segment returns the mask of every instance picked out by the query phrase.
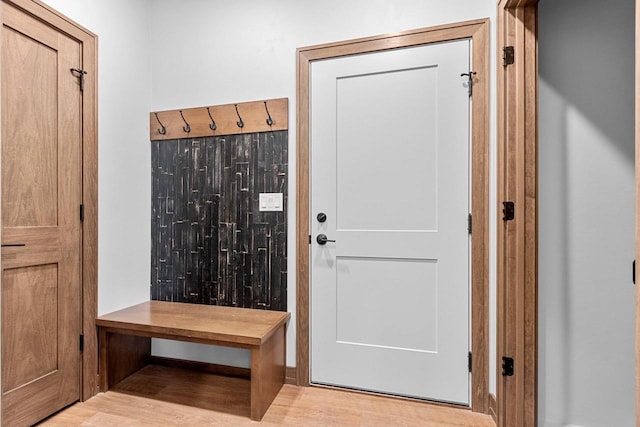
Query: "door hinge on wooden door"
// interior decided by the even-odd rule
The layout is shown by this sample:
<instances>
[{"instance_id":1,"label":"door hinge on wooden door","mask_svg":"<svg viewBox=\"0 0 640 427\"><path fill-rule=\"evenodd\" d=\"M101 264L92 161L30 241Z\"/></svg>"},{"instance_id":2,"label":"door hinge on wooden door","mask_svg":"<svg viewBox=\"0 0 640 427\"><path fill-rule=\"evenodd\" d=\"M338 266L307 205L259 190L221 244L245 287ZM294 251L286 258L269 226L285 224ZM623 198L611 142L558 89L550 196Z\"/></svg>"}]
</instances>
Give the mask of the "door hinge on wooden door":
<instances>
[{"instance_id":1,"label":"door hinge on wooden door","mask_svg":"<svg viewBox=\"0 0 640 427\"><path fill-rule=\"evenodd\" d=\"M504 47L503 48L503 67L514 64L515 60L515 51L513 46L506 46Z\"/></svg>"},{"instance_id":2,"label":"door hinge on wooden door","mask_svg":"<svg viewBox=\"0 0 640 427\"><path fill-rule=\"evenodd\" d=\"M84 336L85 335L81 334L79 336L79 347L80 351L83 351L84 349Z\"/></svg>"},{"instance_id":3,"label":"door hinge on wooden door","mask_svg":"<svg viewBox=\"0 0 640 427\"><path fill-rule=\"evenodd\" d=\"M85 75L87 75L87 71L77 68L71 68L70 71L79 78L79 84L81 93L82 92L84 91Z\"/></svg>"},{"instance_id":4,"label":"door hinge on wooden door","mask_svg":"<svg viewBox=\"0 0 640 427\"><path fill-rule=\"evenodd\" d=\"M472 371L472 352L468 352L468 372L471 373Z\"/></svg>"},{"instance_id":5,"label":"door hinge on wooden door","mask_svg":"<svg viewBox=\"0 0 640 427\"><path fill-rule=\"evenodd\" d=\"M470 212L468 215L468 234L471 235L472 233L472 215Z\"/></svg>"},{"instance_id":6,"label":"door hinge on wooden door","mask_svg":"<svg viewBox=\"0 0 640 427\"><path fill-rule=\"evenodd\" d=\"M503 355L502 359L503 363L502 364L502 375L505 376L514 376L514 359L510 357L504 357Z\"/></svg>"},{"instance_id":7,"label":"door hinge on wooden door","mask_svg":"<svg viewBox=\"0 0 640 427\"><path fill-rule=\"evenodd\" d=\"M84 221L84 216L85 218L84 211L84 205L82 204L80 204L79 213L81 223L82 222Z\"/></svg>"},{"instance_id":8,"label":"door hinge on wooden door","mask_svg":"<svg viewBox=\"0 0 640 427\"><path fill-rule=\"evenodd\" d=\"M515 216L515 206L514 202L510 201L506 201L504 202L503 203L503 221L509 221L514 220Z\"/></svg>"}]
</instances>

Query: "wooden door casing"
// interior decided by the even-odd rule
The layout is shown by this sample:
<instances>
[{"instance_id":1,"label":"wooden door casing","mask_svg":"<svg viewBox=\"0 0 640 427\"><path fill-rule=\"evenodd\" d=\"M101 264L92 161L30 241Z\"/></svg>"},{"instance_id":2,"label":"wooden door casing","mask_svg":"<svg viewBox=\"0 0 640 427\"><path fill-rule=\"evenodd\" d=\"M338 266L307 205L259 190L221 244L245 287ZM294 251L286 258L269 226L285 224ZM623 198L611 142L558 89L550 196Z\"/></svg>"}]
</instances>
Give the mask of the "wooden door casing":
<instances>
[{"instance_id":1,"label":"wooden door casing","mask_svg":"<svg viewBox=\"0 0 640 427\"><path fill-rule=\"evenodd\" d=\"M497 243L497 358L496 362L497 384L497 426L537 426L537 300L538 296L537 271L537 202L537 6L538 0L499 0L498 7L497 49L500 54L497 65L498 152ZM503 221L502 210L504 201L515 202L515 220ZM504 46L513 46L515 51L514 63L504 67L502 58ZM502 357L514 358L514 375L502 376Z\"/></svg>"},{"instance_id":2,"label":"wooden door casing","mask_svg":"<svg viewBox=\"0 0 640 427\"><path fill-rule=\"evenodd\" d=\"M472 302L472 362L473 368L471 398L473 411L486 413L488 409L488 381L489 293L488 282L489 260L489 96L489 19L476 20L408 31L404 32L301 48L297 52L297 235L296 239L297 279L296 303L297 385L309 386L309 226L310 222L309 203L309 74L311 61L432 43L471 38L473 50L471 68L475 71L473 87L472 118L472 138L474 142L472 149L472 213L473 217L472 252Z\"/></svg>"}]
</instances>

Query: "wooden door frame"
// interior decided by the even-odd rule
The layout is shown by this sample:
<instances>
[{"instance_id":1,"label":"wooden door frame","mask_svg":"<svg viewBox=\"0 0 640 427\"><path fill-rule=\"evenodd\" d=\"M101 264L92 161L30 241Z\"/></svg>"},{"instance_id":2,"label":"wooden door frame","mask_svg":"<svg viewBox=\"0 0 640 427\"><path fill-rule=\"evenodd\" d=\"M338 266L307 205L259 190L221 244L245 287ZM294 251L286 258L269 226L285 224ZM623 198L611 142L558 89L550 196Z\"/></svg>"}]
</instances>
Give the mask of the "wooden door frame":
<instances>
[{"instance_id":1,"label":"wooden door frame","mask_svg":"<svg viewBox=\"0 0 640 427\"><path fill-rule=\"evenodd\" d=\"M309 386L309 286L310 186L309 167L310 141L309 76L310 66L313 61L434 43L464 39L471 39L473 44L472 61L472 70L476 72L473 87L472 118L472 209L473 221L472 246L471 312L472 324L472 390L471 407L473 411L488 413L488 370L489 303L488 299L489 233L489 81L490 72L489 49L489 19L481 19L397 33L306 47L297 49L297 215L296 248L297 264L296 283L297 385Z\"/></svg>"},{"instance_id":2,"label":"wooden door frame","mask_svg":"<svg viewBox=\"0 0 640 427\"><path fill-rule=\"evenodd\" d=\"M81 268L82 272L81 289L81 332L84 336L84 349L81 353L81 379L79 400L83 401L88 399L98 392L98 346L95 320L97 313L97 287L98 277L97 273L98 261L97 255L98 227L98 179L97 168L98 164L97 91L97 51L98 43L97 36L38 0L2 0L2 2L11 4L79 42L82 46L82 64L77 64L87 71L85 79L82 104L82 202L84 206L84 219L82 226ZM0 15L2 11L0 3Z\"/></svg>"},{"instance_id":3,"label":"wooden door frame","mask_svg":"<svg viewBox=\"0 0 640 427\"><path fill-rule=\"evenodd\" d=\"M538 69L537 58L537 0L499 0L497 14L498 19L497 36L498 178L497 277L497 387L498 425L535 427L537 423L537 327L538 323L537 244L537 102ZM511 221L502 221L502 210L504 201L513 201L515 206L515 218ZM502 376L502 356L514 358L514 376ZM514 64L503 66L503 50L504 46L514 46Z\"/></svg>"}]
</instances>

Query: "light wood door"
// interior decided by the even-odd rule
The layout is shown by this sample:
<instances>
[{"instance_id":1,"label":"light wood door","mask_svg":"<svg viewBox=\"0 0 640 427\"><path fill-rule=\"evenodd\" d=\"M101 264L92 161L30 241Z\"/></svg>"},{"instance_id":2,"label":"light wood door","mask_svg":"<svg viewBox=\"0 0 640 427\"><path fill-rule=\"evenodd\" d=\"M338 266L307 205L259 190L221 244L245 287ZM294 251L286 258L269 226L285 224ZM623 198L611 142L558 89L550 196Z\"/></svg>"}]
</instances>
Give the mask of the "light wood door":
<instances>
[{"instance_id":1,"label":"light wood door","mask_svg":"<svg viewBox=\"0 0 640 427\"><path fill-rule=\"evenodd\" d=\"M470 239L467 220L470 209L470 184L469 92L462 74L470 70L470 41L464 40L314 62L311 66L311 338L311 382L470 405L468 357L470 339L469 272ZM320 241L323 235L334 241Z\"/></svg>"},{"instance_id":2,"label":"light wood door","mask_svg":"<svg viewBox=\"0 0 640 427\"><path fill-rule=\"evenodd\" d=\"M12 426L30 425L79 399L80 371L79 336L80 332L81 232L79 209L81 202L81 95L78 78L70 69L81 68L81 45L70 37L2 2L2 51L1 55L2 129L1 151L2 159L2 299L1 306L2 366L2 424Z\"/></svg>"}]
</instances>

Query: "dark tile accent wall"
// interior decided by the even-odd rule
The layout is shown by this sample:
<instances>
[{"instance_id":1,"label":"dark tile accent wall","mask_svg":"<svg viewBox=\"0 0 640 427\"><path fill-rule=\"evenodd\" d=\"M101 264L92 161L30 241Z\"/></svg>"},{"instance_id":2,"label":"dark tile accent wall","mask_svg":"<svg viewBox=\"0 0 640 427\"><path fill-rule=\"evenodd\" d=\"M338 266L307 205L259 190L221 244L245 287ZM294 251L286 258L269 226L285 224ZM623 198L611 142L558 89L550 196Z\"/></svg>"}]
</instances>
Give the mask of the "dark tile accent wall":
<instances>
[{"instance_id":1,"label":"dark tile accent wall","mask_svg":"<svg viewBox=\"0 0 640 427\"><path fill-rule=\"evenodd\" d=\"M287 131L261 133L152 142L152 224L151 299L156 300L242 307L286 311L287 303L287 235L288 135ZM259 212L258 200L260 192L284 193L284 212Z\"/></svg>"}]
</instances>

